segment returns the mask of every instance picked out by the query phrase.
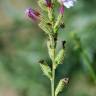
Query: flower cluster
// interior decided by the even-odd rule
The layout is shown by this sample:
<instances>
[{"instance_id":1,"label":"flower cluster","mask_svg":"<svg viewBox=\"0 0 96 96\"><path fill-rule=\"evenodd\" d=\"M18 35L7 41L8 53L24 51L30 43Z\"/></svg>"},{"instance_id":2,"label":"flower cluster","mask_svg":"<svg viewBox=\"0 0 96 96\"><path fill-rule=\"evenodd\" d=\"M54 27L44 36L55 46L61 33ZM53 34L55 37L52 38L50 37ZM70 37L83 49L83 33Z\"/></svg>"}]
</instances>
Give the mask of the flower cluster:
<instances>
[{"instance_id":1,"label":"flower cluster","mask_svg":"<svg viewBox=\"0 0 96 96\"><path fill-rule=\"evenodd\" d=\"M67 8L73 7L75 2L77 1L75 0L58 0L58 1L60 4L60 12L59 10L60 14L64 14L64 6ZM37 11L31 8L27 8L29 9L26 9L25 13L30 19L37 20L40 15L41 14ZM52 8L52 4L51 0L45 0L45 4L46 2L45 6L49 7L47 8Z\"/></svg>"}]
</instances>

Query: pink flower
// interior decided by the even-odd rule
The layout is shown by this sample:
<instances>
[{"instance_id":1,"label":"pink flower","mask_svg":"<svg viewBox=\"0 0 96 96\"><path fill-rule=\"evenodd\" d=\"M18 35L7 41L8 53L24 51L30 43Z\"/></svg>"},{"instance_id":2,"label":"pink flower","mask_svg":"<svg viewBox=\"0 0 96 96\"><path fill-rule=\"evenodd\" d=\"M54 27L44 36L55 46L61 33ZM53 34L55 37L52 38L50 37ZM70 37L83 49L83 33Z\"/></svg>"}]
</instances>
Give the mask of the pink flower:
<instances>
[{"instance_id":1,"label":"pink flower","mask_svg":"<svg viewBox=\"0 0 96 96\"><path fill-rule=\"evenodd\" d=\"M34 20L37 20L40 15L40 13L36 11L31 8L27 8L29 9L26 9L25 14L30 18Z\"/></svg>"},{"instance_id":2,"label":"pink flower","mask_svg":"<svg viewBox=\"0 0 96 96\"><path fill-rule=\"evenodd\" d=\"M73 7L75 2L77 1L75 0L57 0L67 8Z\"/></svg>"}]
</instances>

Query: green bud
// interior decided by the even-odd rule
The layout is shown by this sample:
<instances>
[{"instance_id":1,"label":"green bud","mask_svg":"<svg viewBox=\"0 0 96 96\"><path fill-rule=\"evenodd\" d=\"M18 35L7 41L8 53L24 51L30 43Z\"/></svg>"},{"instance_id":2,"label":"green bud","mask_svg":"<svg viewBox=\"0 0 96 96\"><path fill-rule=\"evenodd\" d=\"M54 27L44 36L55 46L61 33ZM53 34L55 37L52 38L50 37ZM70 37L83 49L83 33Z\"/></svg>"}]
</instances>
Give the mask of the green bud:
<instances>
[{"instance_id":1,"label":"green bud","mask_svg":"<svg viewBox=\"0 0 96 96\"><path fill-rule=\"evenodd\" d=\"M55 96L56 96L61 92L63 92L61 91L65 88L64 87L68 82L68 78L63 78L65 79L61 79L58 84L55 91Z\"/></svg>"},{"instance_id":2,"label":"green bud","mask_svg":"<svg viewBox=\"0 0 96 96\"><path fill-rule=\"evenodd\" d=\"M42 60L40 61L39 61L41 68L45 76L46 75L51 81L52 76L51 69L46 62L47 61Z\"/></svg>"},{"instance_id":3,"label":"green bud","mask_svg":"<svg viewBox=\"0 0 96 96\"><path fill-rule=\"evenodd\" d=\"M62 48L56 57L55 60L56 64L55 67L56 67L60 64L62 64L64 60L64 56L65 50L63 49Z\"/></svg>"},{"instance_id":4,"label":"green bud","mask_svg":"<svg viewBox=\"0 0 96 96\"><path fill-rule=\"evenodd\" d=\"M62 41L62 48L57 55L55 59L55 64L56 62L55 68L60 64L62 64L64 60L65 50L65 45L66 41Z\"/></svg>"},{"instance_id":5,"label":"green bud","mask_svg":"<svg viewBox=\"0 0 96 96\"><path fill-rule=\"evenodd\" d=\"M60 14L59 15L56 22L54 26L54 32L55 34L58 30L63 16L64 15Z\"/></svg>"}]
</instances>

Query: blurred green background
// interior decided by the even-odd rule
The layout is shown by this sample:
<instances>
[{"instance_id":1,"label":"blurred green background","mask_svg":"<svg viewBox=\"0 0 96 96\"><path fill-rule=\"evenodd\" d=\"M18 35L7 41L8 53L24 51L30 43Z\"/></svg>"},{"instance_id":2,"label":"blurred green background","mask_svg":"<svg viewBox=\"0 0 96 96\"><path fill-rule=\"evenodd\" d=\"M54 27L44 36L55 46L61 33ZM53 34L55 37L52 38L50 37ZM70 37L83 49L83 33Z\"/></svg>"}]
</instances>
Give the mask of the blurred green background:
<instances>
[{"instance_id":1,"label":"blurred green background","mask_svg":"<svg viewBox=\"0 0 96 96\"><path fill-rule=\"evenodd\" d=\"M35 9L39 10L39 8L37 5L37 0L0 0L0 96L51 96L50 93L50 82L43 74L38 63L39 60L43 58L47 60L47 62L51 63L47 50L46 41L47 37L45 33L39 28L37 24L26 19L24 12L26 8L31 7L35 8ZM67 41L66 48L66 55L65 59L64 64L59 66L59 67L56 71L56 81L55 79L56 85L60 79L64 77L69 77L69 84L65 87L64 91L59 95L62 96L96 96L96 0L77 0L77 1L74 7L70 9L65 9L64 19L65 25L65 29L61 29L59 33L58 46L60 43L60 41L65 40Z\"/></svg>"}]
</instances>

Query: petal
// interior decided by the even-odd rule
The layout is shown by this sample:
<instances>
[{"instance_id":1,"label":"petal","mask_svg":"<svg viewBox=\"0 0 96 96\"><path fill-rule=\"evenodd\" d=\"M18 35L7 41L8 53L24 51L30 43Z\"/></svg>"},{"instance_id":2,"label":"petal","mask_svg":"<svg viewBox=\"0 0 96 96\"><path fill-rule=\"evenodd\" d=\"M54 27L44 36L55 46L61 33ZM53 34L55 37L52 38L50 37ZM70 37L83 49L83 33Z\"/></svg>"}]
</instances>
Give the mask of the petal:
<instances>
[{"instance_id":1,"label":"petal","mask_svg":"<svg viewBox=\"0 0 96 96\"><path fill-rule=\"evenodd\" d=\"M77 1L75 0L58 0L59 3L62 4L67 8L73 7L75 2Z\"/></svg>"},{"instance_id":2,"label":"petal","mask_svg":"<svg viewBox=\"0 0 96 96\"><path fill-rule=\"evenodd\" d=\"M67 8L73 7L74 6L74 2L72 1L68 1L70 2L64 2L64 6Z\"/></svg>"}]
</instances>

